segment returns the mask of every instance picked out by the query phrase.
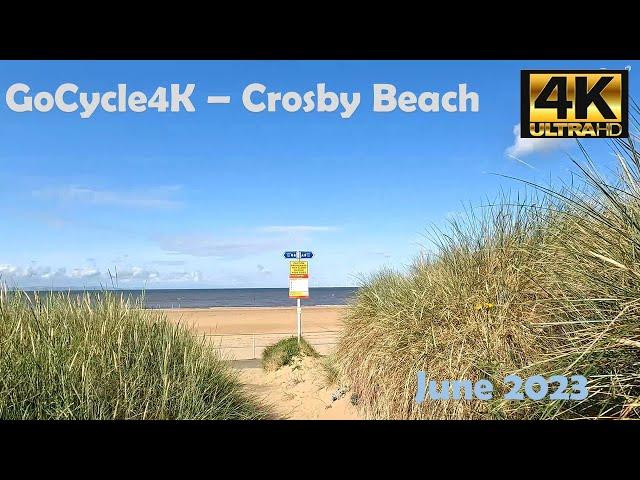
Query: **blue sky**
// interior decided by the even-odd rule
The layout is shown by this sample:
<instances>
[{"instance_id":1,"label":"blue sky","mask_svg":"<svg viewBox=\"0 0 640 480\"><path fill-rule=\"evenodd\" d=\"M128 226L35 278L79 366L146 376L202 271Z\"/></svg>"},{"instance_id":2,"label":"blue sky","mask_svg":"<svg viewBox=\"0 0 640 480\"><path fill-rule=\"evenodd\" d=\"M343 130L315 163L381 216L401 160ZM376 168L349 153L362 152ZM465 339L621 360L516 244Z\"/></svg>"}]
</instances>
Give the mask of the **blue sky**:
<instances>
[{"instance_id":1,"label":"blue sky","mask_svg":"<svg viewBox=\"0 0 640 480\"><path fill-rule=\"evenodd\" d=\"M284 249L312 249L316 255L310 264L311 286L348 286L384 266L402 269L427 245L427 228L442 225L466 205L478 206L501 191L522 190L523 185L494 173L546 183L568 179L569 154L578 154L572 142L515 142L514 129L519 122L519 75L522 68L630 68L631 96L639 88L634 74L640 65L630 61L538 62L492 61L402 61L240 61L0 62L0 183L0 275L13 287L90 287L108 284L108 271L118 272L120 288L287 287L287 263L282 256ZM160 85L195 83L195 112L97 113L85 120L76 113L11 112L3 95L17 81L30 85L31 94L71 82L88 92L114 90L120 82L150 95ZM310 91L323 81L332 92L361 92L361 105L350 119L342 119L338 113L247 112L240 100L243 88L254 81L264 84L269 91ZM401 91L449 91L464 83L481 97L479 113L372 112L372 84L392 83ZM587 140L589 147L605 165L612 158L603 140ZM231 95L230 105L206 105L206 95Z\"/></svg>"}]
</instances>

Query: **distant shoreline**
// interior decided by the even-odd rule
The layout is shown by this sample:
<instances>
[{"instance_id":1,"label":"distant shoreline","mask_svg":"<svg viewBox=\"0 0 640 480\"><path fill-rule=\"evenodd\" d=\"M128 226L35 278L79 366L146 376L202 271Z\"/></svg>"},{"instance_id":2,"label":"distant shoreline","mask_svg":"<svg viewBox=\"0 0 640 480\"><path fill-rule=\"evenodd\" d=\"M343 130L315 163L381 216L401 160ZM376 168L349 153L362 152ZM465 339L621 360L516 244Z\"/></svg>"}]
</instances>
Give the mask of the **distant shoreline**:
<instances>
[{"instance_id":1,"label":"distant shoreline","mask_svg":"<svg viewBox=\"0 0 640 480\"><path fill-rule=\"evenodd\" d=\"M56 292L67 293L65 292L78 293L89 292L87 293L100 292L162 292L185 291L237 291L260 290L287 290L287 287L227 287L217 288L213 287L191 288L121 288L81 287L43 287L8 287L7 291L22 291L26 293L38 292L39 293ZM339 286L335 287L323 286L311 286L309 290L348 289L358 290L359 286Z\"/></svg>"},{"instance_id":2,"label":"distant shoreline","mask_svg":"<svg viewBox=\"0 0 640 480\"><path fill-rule=\"evenodd\" d=\"M253 308L274 307L289 308L295 306L295 299L290 299L288 288L247 288L243 289L166 289L144 290L88 290L24 291L28 296L69 295L76 298L85 295L96 297L106 293L134 301L150 310L163 309L172 310L190 308L206 311L213 308ZM358 289L350 287L311 287L310 292L310 298L301 300L304 307L316 306L340 306L348 304L357 293Z\"/></svg>"},{"instance_id":3,"label":"distant shoreline","mask_svg":"<svg viewBox=\"0 0 640 480\"><path fill-rule=\"evenodd\" d=\"M289 306L224 306L202 307L166 307L152 308L146 307L145 310L174 311L174 312L183 311L181 312L192 311L196 312L203 311L230 311L253 310L296 310L296 304ZM303 310L341 309L348 307L348 304L344 304L334 305L330 304L324 305L310 305L306 306L302 304Z\"/></svg>"}]
</instances>

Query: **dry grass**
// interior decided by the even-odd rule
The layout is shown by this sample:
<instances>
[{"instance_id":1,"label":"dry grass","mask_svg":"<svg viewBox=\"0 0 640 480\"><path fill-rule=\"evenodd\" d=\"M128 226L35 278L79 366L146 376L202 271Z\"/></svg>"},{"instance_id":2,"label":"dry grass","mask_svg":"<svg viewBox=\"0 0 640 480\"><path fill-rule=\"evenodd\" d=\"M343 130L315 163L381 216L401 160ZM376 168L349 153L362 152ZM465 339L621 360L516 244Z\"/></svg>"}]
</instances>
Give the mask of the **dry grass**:
<instances>
[{"instance_id":1,"label":"dry grass","mask_svg":"<svg viewBox=\"0 0 640 480\"><path fill-rule=\"evenodd\" d=\"M529 359L539 353L534 331L528 321L524 302L532 289L532 282L527 270L530 263L528 249L541 240L535 233L540 227L538 216L528 215L524 209L499 205L488 209L482 218L469 218L466 223L456 222L449 233L437 235L438 251L432 257L420 257L408 273L382 272L366 281L347 313L344 332L338 345L337 356L341 369L349 379L368 418L475 418L489 416L489 403L476 401L466 402L448 401L415 404L414 399L417 386L416 371L423 370L432 379L501 379L506 373L524 367Z\"/></svg>"},{"instance_id":2,"label":"dry grass","mask_svg":"<svg viewBox=\"0 0 640 480\"><path fill-rule=\"evenodd\" d=\"M541 194L529 200L504 198L451 224L449 230L432 235L437 248L432 255L419 258L407 273L384 271L366 280L346 315L344 332L338 345L337 358L342 373L348 378L368 418L493 418L638 417L640 408L640 156L632 139L615 144L620 168L616 179L608 180L596 173L586 151L584 160L576 163L587 186L556 192L535 186ZM490 378L497 387L507 373L550 375L554 373L583 374L589 379L590 396L583 402L533 402L427 401L419 405L414 402L417 370L423 370L431 380Z\"/></svg>"}]
</instances>

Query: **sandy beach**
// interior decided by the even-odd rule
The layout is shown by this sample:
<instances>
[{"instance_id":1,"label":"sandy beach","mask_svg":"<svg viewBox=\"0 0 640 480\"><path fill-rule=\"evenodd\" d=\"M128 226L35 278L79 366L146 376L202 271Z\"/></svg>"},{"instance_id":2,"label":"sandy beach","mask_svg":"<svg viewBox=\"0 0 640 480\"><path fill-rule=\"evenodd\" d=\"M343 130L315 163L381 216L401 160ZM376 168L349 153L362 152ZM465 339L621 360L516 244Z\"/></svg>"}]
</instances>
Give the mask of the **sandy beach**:
<instances>
[{"instance_id":1,"label":"sandy beach","mask_svg":"<svg viewBox=\"0 0 640 480\"><path fill-rule=\"evenodd\" d=\"M264 348L297 333L295 307L215 307L206 309L198 308L164 309L169 321L189 326L197 335L206 335L208 341L226 358L238 360L260 358ZM336 343L341 325L340 320L346 306L309 306L302 309L302 331L304 338L312 344L321 355L328 355Z\"/></svg>"},{"instance_id":2,"label":"sandy beach","mask_svg":"<svg viewBox=\"0 0 640 480\"><path fill-rule=\"evenodd\" d=\"M168 320L189 325L199 334L204 334L225 359L232 360L231 365L238 371L245 388L270 407L277 418L302 419L354 419L359 417L355 408L350 403L349 394L334 401L331 396L340 386L336 384L327 385L321 359L306 358L297 370L287 366L269 374L263 370L259 360L265 347L296 333L296 307L217 307L208 309L196 308L165 309ZM345 306L309 306L302 309L303 336L322 355L330 354L334 348L341 328L340 319L345 310Z\"/></svg>"},{"instance_id":3,"label":"sandy beach","mask_svg":"<svg viewBox=\"0 0 640 480\"><path fill-rule=\"evenodd\" d=\"M221 307L219 308L193 308L167 309L163 310L170 321L182 323L195 329L199 334L219 335L296 333L296 307ZM303 332L312 332L335 331L340 329L340 318L345 308L344 306L310 306L303 307L302 314Z\"/></svg>"}]
</instances>

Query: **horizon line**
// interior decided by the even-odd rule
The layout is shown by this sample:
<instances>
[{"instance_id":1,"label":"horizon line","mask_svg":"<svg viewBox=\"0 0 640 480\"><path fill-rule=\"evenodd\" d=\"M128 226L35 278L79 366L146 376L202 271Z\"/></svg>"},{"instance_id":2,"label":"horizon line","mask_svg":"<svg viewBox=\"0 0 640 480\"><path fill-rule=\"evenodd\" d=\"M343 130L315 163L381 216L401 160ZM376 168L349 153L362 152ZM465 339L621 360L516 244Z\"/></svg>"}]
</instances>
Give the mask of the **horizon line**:
<instances>
[{"instance_id":1,"label":"horizon line","mask_svg":"<svg viewBox=\"0 0 640 480\"><path fill-rule=\"evenodd\" d=\"M27 292L32 291L152 291L175 290L244 290L271 289L288 290L288 287L203 287L193 288L189 287L157 288L132 288L112 287L108 288L98 287L36 287L10 287L6 289L9 291L23 291ZM330 288L361 288L355 285L353 286L309 286L310 290Z\"/></svg>"}]
</instances>

